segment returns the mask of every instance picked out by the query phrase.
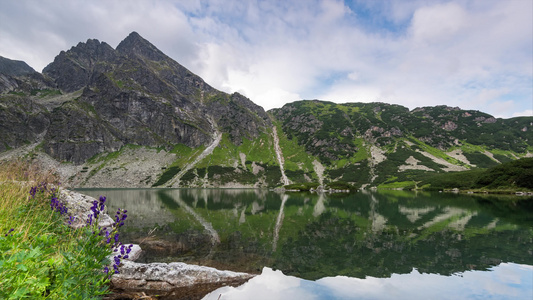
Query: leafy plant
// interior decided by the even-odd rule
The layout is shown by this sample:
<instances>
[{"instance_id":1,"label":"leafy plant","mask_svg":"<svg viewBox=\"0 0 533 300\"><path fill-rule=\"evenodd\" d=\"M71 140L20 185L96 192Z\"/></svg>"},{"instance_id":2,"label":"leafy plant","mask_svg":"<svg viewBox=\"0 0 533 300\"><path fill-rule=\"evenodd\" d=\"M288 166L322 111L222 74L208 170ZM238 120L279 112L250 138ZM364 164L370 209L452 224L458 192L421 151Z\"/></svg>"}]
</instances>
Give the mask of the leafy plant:
<instances>
[{"instance_id":1,"label":"leafy plant","mask_svg":"<svg viewBox=\"0 0 533 300\"><path fill-rule=\"evenodd\" d=\"M98 228L99 217L104 212L106 198L102 197L93 203L92 212L86 221L87 225L79 229L73 229L68 226L75 220L74 216L69 215L67 207L58 197L57 189L45 181L31 188L28 196L27 189L18 182L4 179L9 178L27 180L31 178L40 178L28 172L39 170L21 163L3 164L0 173L0 237L0 299L99 299L108 292L108 284L111 274L117 272L121 259L127 258L132 247L120 244L118 230L127 218L126 211L120 209L115 216L115 224L110 228ZM116 251L113 264L114 272L109 271L109 256Z\"/></svg>"}]
</instances>

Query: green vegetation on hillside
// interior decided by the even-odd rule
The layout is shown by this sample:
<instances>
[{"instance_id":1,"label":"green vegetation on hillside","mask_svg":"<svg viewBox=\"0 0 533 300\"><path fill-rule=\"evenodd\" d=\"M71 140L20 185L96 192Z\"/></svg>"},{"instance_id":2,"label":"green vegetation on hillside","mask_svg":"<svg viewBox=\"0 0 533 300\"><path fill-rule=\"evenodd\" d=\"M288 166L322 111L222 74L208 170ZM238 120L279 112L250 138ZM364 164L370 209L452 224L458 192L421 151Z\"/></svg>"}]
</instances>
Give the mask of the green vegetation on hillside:
<instances>
[{"instance_id":1,"label":"green vegetation on hillside","mask_svg":"<svg viewBox=\"0 0 533 300\"><path fill-rule=\"evenodd\" d=\"M457 188L462 190L469 189L510 191L533 190L533 158L523 158L521 159L499 165L486 170L482 169L478 169L467 171L438 174L422 179L420 185L430 189L450 189Z\"/></svg>"}]
</instances>

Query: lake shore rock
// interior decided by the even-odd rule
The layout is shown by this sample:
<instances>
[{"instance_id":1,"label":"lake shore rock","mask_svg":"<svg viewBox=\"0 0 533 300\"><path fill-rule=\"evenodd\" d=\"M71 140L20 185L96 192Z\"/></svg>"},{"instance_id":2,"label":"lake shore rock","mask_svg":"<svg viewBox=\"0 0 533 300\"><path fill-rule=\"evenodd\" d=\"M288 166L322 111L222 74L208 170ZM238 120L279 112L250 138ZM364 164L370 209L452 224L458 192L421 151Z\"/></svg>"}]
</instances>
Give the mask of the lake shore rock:
<instances>
[{"instance_id":1,"label":"lake shore rock","mask_svg":"<svg viewBox=\"0 0 533 300\"><path fill-rule=\"evenodd\" d=\"M201 299L207 294L222 286L239 286L255 276L251 274L228 271L223 271L209 267L185 264L180 262L168 263L153 263L147 264L124 261L119 268L120 273L112 276L111 283L113 294L108 296L107 299L138 299L139 295L152 297L157 295L157 299Z\"/></svg>"}]
</instances>

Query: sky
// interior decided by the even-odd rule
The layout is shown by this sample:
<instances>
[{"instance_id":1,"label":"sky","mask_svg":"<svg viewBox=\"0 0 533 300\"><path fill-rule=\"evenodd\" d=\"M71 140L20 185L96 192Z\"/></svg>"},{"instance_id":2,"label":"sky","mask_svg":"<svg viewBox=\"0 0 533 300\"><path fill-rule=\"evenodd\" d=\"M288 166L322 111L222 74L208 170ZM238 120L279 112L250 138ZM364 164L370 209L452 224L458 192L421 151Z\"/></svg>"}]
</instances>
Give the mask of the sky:
<instances>
[{"instance_id":1,"label":"sky","mask_svg":"<svg viewBox=\"0 0 533 300\"><path fill-rule=\"evenodd\" d=\"M338 103L357 102L382 102L402 105L411 109L424 106L444 105L482 111L498 117L533 116L533 0L345 0L307 0L303 1L271 0L131 0L127 1L109 0L0 0L0 56L24 61L39 72L61 51L92 38L106 42L115 48L131 31L136 31L166 54L202 78L213 87L229 93L239 92L267 110L301 99L319 99Z\"/></svg>"},{"instance_id":2,"label":"sky","mask_svg":"<svg viewBox=\"0 0 533 300\"><path fill-rule=\"evenodd\" d=\"M226 286L218 289L205 296L203 300L215 300L222 299L243 300L248 299L263 300L278 299L282 300L303 299L323 300L344 299L396 299L400 300L409 299L529 299L533 289L533 266L511 263L503 263L490 269L490 271L468 271L448 276L436 274L419 273L415 268L408 274L393 274L388 278L378 278L368 276L364 279L341 276L322 278L316 281L310 281L291 276L284 275L281 271L275 271L267 267L263 268L262 274L255 277L238 287Z\"/></svg>"}]
</instances>

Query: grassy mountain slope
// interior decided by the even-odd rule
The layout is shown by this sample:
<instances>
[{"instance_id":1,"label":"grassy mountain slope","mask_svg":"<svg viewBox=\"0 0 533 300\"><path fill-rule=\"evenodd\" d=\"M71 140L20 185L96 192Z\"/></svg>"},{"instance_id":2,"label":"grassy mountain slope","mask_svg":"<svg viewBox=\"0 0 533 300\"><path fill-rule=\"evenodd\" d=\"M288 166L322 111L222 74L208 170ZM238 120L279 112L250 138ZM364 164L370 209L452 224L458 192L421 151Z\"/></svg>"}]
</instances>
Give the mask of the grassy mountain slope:
<instances>
[{"instance_id":1,"label":"grassy mountain slope","mask_svg":"<svg viewBox=\"0 0 533 300\"><path fill-rule=\"evenodd\" d=\"M532 118L498 119L478 111L469 111L443 106L418 108L412 111L402 106L382 103L357 103L337 104L330 102L314 100L294 102L286 105L282 108L269 111L278 121L288 141L298 145L315 158L325 167L324 174L326 181L344 181L359 186L368 184L383 187L414 187L417 179L425 174L456 171L463 171L476 168L486 168L529 155L533 148ZM291 158L285 155L286 165L290 164Z\"/></svg>"}]
</instances>

